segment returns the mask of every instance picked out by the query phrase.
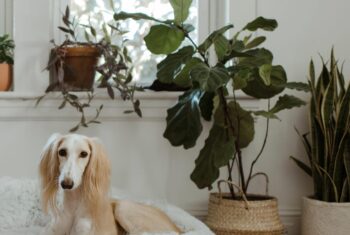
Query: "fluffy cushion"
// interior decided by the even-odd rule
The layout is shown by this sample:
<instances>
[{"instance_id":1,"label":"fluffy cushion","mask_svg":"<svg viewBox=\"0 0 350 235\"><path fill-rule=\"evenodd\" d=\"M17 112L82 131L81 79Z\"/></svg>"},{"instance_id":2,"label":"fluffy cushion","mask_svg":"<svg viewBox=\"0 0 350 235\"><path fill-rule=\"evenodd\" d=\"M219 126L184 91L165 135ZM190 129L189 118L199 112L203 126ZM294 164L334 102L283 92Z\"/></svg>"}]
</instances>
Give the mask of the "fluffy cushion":
<instances>
[{"instance_id":1,"label":"fluffy cushion","mask_svg":"<svg viewBox=\"0 0 350 235\"><path fill-rule=\"evenodd\" d=\"M34 180L24 179L16 179L5 177L0 179L0 235L35 235L39 234L47 223L49 218L43 214L40 208L40 199L38 183ZM127 193L112 188L112 198L125 199L138 201L155 206L162 210L184 231L186 235L214 235L204 224L187 213L183 210L174 206L170 205L163 201L154 202L141 200L131 196Z\"/></svg>"}]
</instances>

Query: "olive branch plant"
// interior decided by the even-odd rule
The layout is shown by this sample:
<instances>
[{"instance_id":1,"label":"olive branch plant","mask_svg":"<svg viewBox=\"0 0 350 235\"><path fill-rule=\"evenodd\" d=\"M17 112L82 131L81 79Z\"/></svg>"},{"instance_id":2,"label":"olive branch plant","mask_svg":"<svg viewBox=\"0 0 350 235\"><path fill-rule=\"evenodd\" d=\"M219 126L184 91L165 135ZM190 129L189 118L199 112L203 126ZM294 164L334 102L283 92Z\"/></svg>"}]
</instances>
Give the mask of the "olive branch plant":
<instances>
[{"instance_id":1,"label":"olive branch plant","mask_svg":"<svg viewBox=\"0 0 350 235\"><path fill-rule=\"evenodd\" d=\"M118 37L122 38L126 32L120 30L118 24L112 25L113 24L102 23L99 29L93 27L91 23L88 25L80 24L75 17L71 16L69 7L67 6L65 12L62 17L63 26L59 26L58 29L65 33L66 40L58 46L52 39L51 42L54 46L51 51L49 60L46 68L50 73L50 77L54 78L52 83L47 88L43 96L38 97L36 105L49 93L53 91L60 91L63 99L62 104L57 108L63 109L67 104L76 109L81 115L80 121L77 125L70 129L71 132L75 132L81 127L87 127L91 124L97 124L101 123L98 119L103 108L101 104L96 110L96 115L88 120L86 113L86 109L91 107L91 103L95 96L94 90L87 91L87 98L80 98L78 94L71 92L63 81L64 73L64 60L67 47L76 46L91 46L97 48L101 56L100 62L95 69L99 76L98 83L98 88L105 88L110 98L115 100L115 90L118 91L122 100L130 100L133 106L133 110L126 110L125 113L131 113L135 112L139 117L142 117L142 112L140 108L140 102L134 95L136 90L142 92L142 88L132 83L132 60L129 55L127 47L125 46L126 40L124 40L118 45L112 41L113 37ZM85 41L78 41L78 29L84 32ZM99 30L103 36L101 39L98 39Z\"/></svg>"},{"instance_id":2,"label":"olive branch plant","mask_svg":"<svg viewBox=\"0 0 350 235\"><path fill-rule=\"evenodd\" d=\"M235 33L233 37L227 37L226 33L234 27L231 23L211 33L201 44L197 44L192 38L191 33L196 28L186 22L192 0L169 0L174 12L174 19L157 19L142 13L116 12L114 18L117 22L123 20L149 20L155 22L144 39L147 49L153 53L167 56L157 66L157 82L165 84L174 84L185 89L174 106L167 110L166 127L163 135L174 146L182 146L186 149L194 147L203 130L202 121L212 121L212 126L204 145L195 161L195 167L191 175L191 179L200 189L205 188L211 189L213 183L220 177L220 168L227 167L228 181L233 181L233 173L236 165L238 170L239 182L242 191L246 196L251 180L258 176L268 177L264 172L254 172L255 165L260 158L266 145L270 123L270 119L279 119L277 113L283 110L301 106L306 103L293 95L280 95L276 103L271 108L270 99L281 93L287 88L308 91L307 84L295 82L287 82L287 75L282 65L273 65L273 54L267 49L259 46L266 40L266 36L256 36L255 31L274 31L278 25L276 20L259 17L250 22L243 28ZM254 116L261 116L266 118L266 132L261 149L251 164L247 175L245 171L242 149L247 148L254 138ZM236 94L240 90L252 98L267 100L268 106L267 110L251 111L244 108L236 98ZM210 63L210 48L214 48L216 60L214 64ZM231 185L230 191L232 199L240 197ZM241 36L247 32L249 36Z\"/></svg>"}]
</instances>

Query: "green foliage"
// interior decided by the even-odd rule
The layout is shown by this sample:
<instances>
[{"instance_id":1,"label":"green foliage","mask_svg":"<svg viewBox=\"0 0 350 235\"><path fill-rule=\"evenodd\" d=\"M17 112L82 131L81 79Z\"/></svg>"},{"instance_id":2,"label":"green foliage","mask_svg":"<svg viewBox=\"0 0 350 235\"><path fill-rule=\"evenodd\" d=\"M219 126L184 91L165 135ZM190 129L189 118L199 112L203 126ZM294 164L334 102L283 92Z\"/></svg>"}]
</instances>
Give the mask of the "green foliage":
<instances>
[{"instance_id":1,"label":"green foliage","mask_svg":"<svg viewBox=\"0 0 350 235\"><path fill-rule=\"evenodd\" d=\"M237 143L239 148L241 149L245 148L251 143L254 138L255 131L254 128L254 121L253 117L250 112L244 110L236 101L232 101L227 104L227 110L222 106L218 106L220 107L216 110L215 117L215 123L220 126L227 128L229 127L228 121L231 120L235 131L233 134ZM226 111L229 115L229 117L225 116Z\"/></svg>"},{"instance_id":2,"label":"green foliage","mask_svg":"<svg viewBox=\"0 0 350 235\"><path fill-rule=\"evenodd\" d=\"M295 108L293 107L299 107L305 105L306 103L298 98L294 96L288 95L282 95L284 96L280 96L274 107L268 111L255 111L254 114L257 115L263 116L267 118L274 118L278 119L277 115L275 114L283 110Z\"/></svg>"},{"instance_id":3,"label":"green foliage","mask_svg":"<svg viewBox=\"0 0 350 235\"><path fill-rule=\"evenodd\" d=\"M99 53L101 59L94 71L100 74L98 88L105 88L107 93L111 99L115 99L116 90L120 95L121 99L130 101L133 109L125 111L125 113L134 113L141 117L143 116L140 107L140 101L134 97L135 90L141 90L135 84L131 84L132 80L132 62L127 49L124 44L115 44L111 41L113 37L123 37L123 32L116 26L102 22L99 26L87 25L79 24L75 17L71 15L69 7L67 6L62 19L63 26L57 28L66 34L66 39L61 45L57 45L52 39L53 48L51 51L48 63L46 69L50 71L50 84L47 88L44 95L38 98L37 105L49 93L55 91L61 91L63 101L58 109L63 109L67 104L74 108L81 116L77 125L70 129L71 132L75 132L81 127L87 127L91 124L99 124L98 119L104 105L99 106L94 117L88 118L85 114L87 109L91 108L90 104L95 96L93 90L87 91L87 98L85 99L71 92L71 88L64 81L64 73L67 68L66 55L69 48L76 47L95 47ZM86 41L78 41L77 36L77 31L79 28L84 29L85 37ZM138 15L132 17L141 18L145 15ZM122 14L114 17L127 17ZM102 35L102 39L98 39L98 34Z\"/></svg>"},{"instance_id":4,"label":"green foliage","mask_svg":"<svg viewBox=\"0 0 350 235\"><path fill-rule=\"evenodd\" d=\"M280 97L273 109L262 110L258 113L247 110L240 104L235 95L236 91L241 90L251 97L261 99L268 99L275 97L287 88L305 90L305 84L288 83L285 71L282 66L273 64L273 56L270 50L260 47L266 39L265 35L254 37L256 30L273 31L277 26L277 22L272 19L258 18L249 23L232 37L228 37L226 33L234 27L230 24L212 32L203 42L197 45L189 34L194 28L186 23L191 2L186 0L171 0L170 3L174 10L174 19L158 19L139 13L119 13L114 16L116 20L128 19L141 20L150 20L155 23L145 38L146 47L154 54L163 54L167 55L158 65L157 81L168 84L174 84L187 89L179 98L178 103L167 111L167 124L164 136L174 146L182 146L186 149L194 147L202 131L202 124L204 120L213 122L209 135L197 159L195 168L190 177L199 188L210 187L220 177L220 168L228 166L229 180L232 180L232 176L236 163L239 170L238 174L243 191L247 193L249 183L254 176L253 171L254 165L260 156L265 145L256 159L251 165L249 175L245 179L242 149L248 147L254 138L254 116L262 115L267 119L267 124L270 118L276 118L278 112L305 104L296 97L285 95ZM214 50L217 58L216 63L209 63L209 53ZM232 93L227 91L228 83L233 85ZM252 34L242 38L241 33L245 31ZM181 45L186 38L191 45L185 44ZM231 193L235 197L233 189Z\"/></svg>"},{"instance_id":5,"label":"green foliage","mask_svg":"<svg viewBox=\"0 0 350 235\"><path fill-rule=\"evenodd\" d=\"M284 86L287 82L287 76L283 67L279 65L277 66L272 66L270 72L268 81L271 85L267 85L259 73L258 69L253 70L252 73L251 79L247 82L247 86L243 88L242 87L243 92L250 96L261 99L266 99L271 98L279 94L284 91Z\"/></svg>"},{"instance_id":6,"label":"green foliage","mask_svg":"<svg viewBox=\"0 0 350 235\"><path fill-rule=\"evenodd\" d=\"M298 166L308 174L312 175L314 186L314 195L316 199L329 202L350 202L349 186L350 180L350 119L350 83L346 89L343 73L339 68L332 49L329 70L327 64L323 63L323 69L317 80L315 77L315 71L313 62L310 63L309 89L311 90L311 99L309 115L310 115L311 141L306 138L306 135L302 136L302 140L306 150L309 162L309 166L294 158Z\"/></svg>"},{"instance_id":7,"label":"green foliage","mask_svg":"<svg viewBox=\"0 0 350 235\"><path fill-rule=\"evenodd\" d=\"M244 30L255 31L259 29L262 29L268 31L272 31L276 29L278 25L277 21L273 19L267 19L263 17L259 17L257 18L251 22L247 24L244 28Z\"/></svg>"},{"instance_id":8,"label":"green foliage","mask_svg":"<svg viewBox=\"0 0 350 235\"><path fill-rule=\"evenodd\" d=\"M164 137L170 141L173 146L179 146L183 145L185 149L187 149L195 146L196 142L202 131L202 125L200 119L200 112L199 103L202 93L199 89L195 89L186 92L180 97L178 103L167 111L168 115L166 120L168 124L164 133Z\"/></svg>"},{"instance_id":9,"label":"green foliage","mask_svg":"<svg viewBox=\"0 0 350 235\"><path fill-rule=\"evenodd\" d=\"M6 34L0 37L0 63L1 63L14 64L13 55L14 46L15 48L14 42L10 37L10 36Z\"/></svg>"},{"instance_id":10,"label":"green foliage","mask_svg":"<svg viewBox=\"0 0 350 235\"><path fill-rule=\"evenodd\" d=\"M174 21L178 24L182 24L188 18L189 14L189 10L192 3L192 0L170 0L170 4L171 4L174 10L174 14L175 18Z\"/></svg>"},{"instance_id":11,"label":"green foliage","mask_svg":"<svg viewBox=\"0 0 350 235\"><path fill-rule=\"evenodd\" d=\"M224 37L224 33L230 29L233 28L233 25L229 25L222 27L222 28L215 31L211 33L207 39L198 47L198 50L203 53L207 52L208 49L219 40L220 40L221 37Z\"/></svg>"},{"instance_id":12,"label":"green foliage","mask_svg":"<svg viewBox=\"0 0 350 235\"><path fill-rule=\"evenodd\" d=\"M226 69L219 67L213 67L213 68L204 63L200 63L195 66L192 69L190 73L191 77L192 80L198 82L201 89L208 92L215 92L218 88L226 85L230 78L228 73Z\"/></svg>"},{"instance_id":13,"label":"green foliage","mask_svg":"<svg viewBox=\"0 0 350 235\"><path fill-rule=\"evenodd\" d=\"M171 54L168 55L162 62L157 65L158 72L157 73L157 79L163 83L171 83L175 81L173 80L177 80L177 82L181 83L181 80L187 79L176 78L179 74L182 68L192 57L194 53L194 48L191 46L186 46L181 49L175 53ZM186 75L182 75L180 76L184 76Z\"/></svg>"},{"instance_id":14,"label":"green foliage","mask_svg":"<svg viewBox=\"0 0 350 235\"><path fill-rule=\"evenodd\" d=\"M156 25L151 27L149 34L144 38L147 47L152 53L157 54L169 54L175 51L181 44L184 39L185 35L185 33L179 29L178 28L166 25Z\"/></svg>"},{"instance_id":15,"label":"green foliage","mask_svg":"<svg viewBox=\"0 0 350 235\"><path fill-rule=\"evenodd\" d=\"M191 175L191 179L195 182L198 188L202 189L207 187L211 188L212 183L219 178L220 172L219 173L220 168L227 165L232 158L235 151L234 138L228 129L224 127L214 124L211 130L203 148L200 152L198 157L195 162L195 168Z\"/></svg>"}]
</instances>

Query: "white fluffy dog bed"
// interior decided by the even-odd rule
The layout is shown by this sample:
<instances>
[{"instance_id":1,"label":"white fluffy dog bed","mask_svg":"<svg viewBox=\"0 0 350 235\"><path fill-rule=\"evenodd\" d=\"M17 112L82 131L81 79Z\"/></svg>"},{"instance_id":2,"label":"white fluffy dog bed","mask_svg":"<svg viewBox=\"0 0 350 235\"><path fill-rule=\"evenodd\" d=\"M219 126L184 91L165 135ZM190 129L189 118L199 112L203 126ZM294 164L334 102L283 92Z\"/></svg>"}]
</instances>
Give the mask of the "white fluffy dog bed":
<instances>
[{"instance_id":1,"label":"white fluffy dog bed","mask_svg":"<svg viewBox=\"0 0 350 235\"><path fill-rule=\"evenodd\" d=\"M39 235L48 221L48 219L42 212L40 208L40 201L38 184L36 180L21 179L21 180L5 177L0 179L0 235ZM174 206L164 203L143 201L143 203L151 204L161 209L184 231L186 235L213 235L213 233L201 222L184 211ZM131 198L126 194L113 188L112 193L112 197L114 198L135 200L135 198Z\"/></svg>"}]
</instances>

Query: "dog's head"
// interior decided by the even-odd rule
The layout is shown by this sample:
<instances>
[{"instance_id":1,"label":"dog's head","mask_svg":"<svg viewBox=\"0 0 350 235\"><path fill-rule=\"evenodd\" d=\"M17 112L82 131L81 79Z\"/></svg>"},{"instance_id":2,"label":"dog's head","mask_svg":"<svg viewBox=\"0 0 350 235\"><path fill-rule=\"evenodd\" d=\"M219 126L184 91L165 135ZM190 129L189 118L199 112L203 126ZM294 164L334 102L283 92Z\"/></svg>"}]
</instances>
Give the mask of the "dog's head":
<instances>
[{"instance_id":1,"label":"dog's head","mask_svg":"<svg viewBox=\"0 0 350 235\"><path fill-rule=\"evenodd\" d=\"M81 190L83 198L91 205L101 197L104 197L107 193L109 186L110 171L108 159L102 146L97 139L75 134L64 135L54 134L49 139L43 151L40 166L40 173L42 185L42 197L45 212L50 208L56 208L56 194L59 188L70 191Z\"/></svg>"}]
</instances>

